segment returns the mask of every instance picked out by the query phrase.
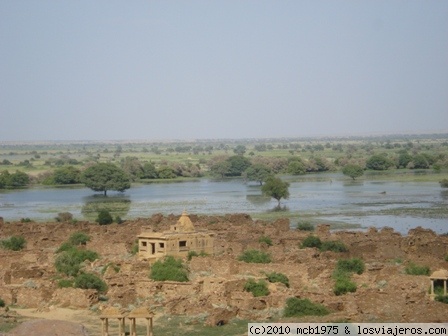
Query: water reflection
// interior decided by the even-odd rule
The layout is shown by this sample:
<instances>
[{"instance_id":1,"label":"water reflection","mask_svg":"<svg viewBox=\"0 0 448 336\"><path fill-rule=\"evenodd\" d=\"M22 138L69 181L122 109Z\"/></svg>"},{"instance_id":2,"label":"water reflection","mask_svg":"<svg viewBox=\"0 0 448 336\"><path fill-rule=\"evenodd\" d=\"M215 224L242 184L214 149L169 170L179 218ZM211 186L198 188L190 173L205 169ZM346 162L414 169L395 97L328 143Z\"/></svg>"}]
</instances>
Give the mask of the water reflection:
<instances>
[{"instance_id":1,"label":"water reflection","mask_svg":"<svg viewBox=\"0 0 448 336\"><path fill-rule=\"evenodd\" d=\"M246 195L246 200L252 204L255 205L264 205L268 203L270 203L271 199L270 197L262 195Z\"/></svg>"},{"instance_id":2,"label":"water reflection","mask_svg":"<svg viewBox=\"0 0 448 336\"><path fill-rule=\"evenodd\" d=\"M119 216L124 218L128 213L131 206L131 201L129 196L121 195L106 196L102 195L95 195L93 196L88 196L83 198L84 204L82 207L81 212L85 219L91 220L95 220L97 216L99 211L106 210L110 212L113 217Z\"/></svg>"}]
</instances>

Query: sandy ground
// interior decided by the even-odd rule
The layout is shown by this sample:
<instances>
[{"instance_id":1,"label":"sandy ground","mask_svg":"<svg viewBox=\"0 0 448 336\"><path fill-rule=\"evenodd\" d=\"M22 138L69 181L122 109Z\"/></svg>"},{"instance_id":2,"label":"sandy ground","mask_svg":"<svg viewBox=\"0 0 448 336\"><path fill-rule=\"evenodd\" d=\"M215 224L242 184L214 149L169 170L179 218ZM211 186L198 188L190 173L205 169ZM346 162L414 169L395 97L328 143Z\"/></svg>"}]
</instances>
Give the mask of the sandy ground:
<instances>
[{"instance_id":1,"label":"sandy ground","mask_svg":"<svg viewBox=\"0 0 448 336\"><path fill-rule=\"evenodd\" d=\"M20 315L26 318L39 319L47 319L68 321L78 323L84 325L88 330L90 336L101 336L101 322L98 314L93 312L89 310L76 310L64 308L53 308L46 311L41 311L34 309L12 309ZM111 320L110 326L111 324L110 330L112 331L116 329L116 322Z\"/></svg>"}]
</instances>

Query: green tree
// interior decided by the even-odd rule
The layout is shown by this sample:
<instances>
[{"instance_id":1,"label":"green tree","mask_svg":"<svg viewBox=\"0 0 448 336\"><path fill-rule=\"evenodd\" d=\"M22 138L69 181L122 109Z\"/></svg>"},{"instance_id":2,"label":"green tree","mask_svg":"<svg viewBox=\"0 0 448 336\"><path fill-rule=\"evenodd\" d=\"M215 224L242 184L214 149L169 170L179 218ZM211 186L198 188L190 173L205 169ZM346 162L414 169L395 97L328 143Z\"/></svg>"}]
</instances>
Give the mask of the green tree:
<instances>
[{"instance_id":1,"label":"green tree","mask_svg":"<svg viewBox=\"0 0 448 336\"><path fill-rule=\"evenodd\" d=\"M235 154L240 155L244 155L246 151L246 147L243 145L237 145L233 150Z\"/></svg>"},{"instance_id":2,"label":"green tree","mask_svg":"<svg viewBox=\"0 0 448 336\"><path fill-rule=\"evenodd\" d=\"M412 160L414 170L415 169L428 169L430 165L428 161L426 156L423 154L418 154L414 156Z\"/></svg>"},{"instance_id":3,"label":"green tree","mask_svg":"<svg viewBox=\"0 0 448 336\"><path fill-rule=\"evenodd\" d=\"M282 198L287 199L289 198L289 183L283 181L279 178L275 177L269 177L266 181L264 185L262 187L262 193L275 199L278 201L278 205L280 208L280 201Z\"/></svg>"},{"instance_id":4,"label":"green tree","mask_svg":"<svg viewBox=\"0 0 448 336\"><path fill-rule=\"evenodd\" d=\"M376 170L386 170L393 165L393 162L388 158L384 155L380 154L376 154L374 155L373 155L368 159L366 163L366 167L367 169Z\"/></svg>"},{"instance_id":5,"label":"green tree","mask_svg":"<svg viewBox=\"0 0 448 336\"><path fill-rule=\"evenodd\" d=\"M306 167L304 163L299 159L300 160L295 159L295 160L290 161L287 168L287 172L290 174L295 175L302 175L306 173Z\"/></svg>"},{"instance_id":6,"label":"green tree","mask_svg":"<svg viewBox=\"0 0 448 336\"><path fill-rule=\"evenodd\" d=\"M143 166L143 172L141 178L154 179L158 178L158 175L157 170L155 166L152 162L145 162Z\"/></svg>"},{"instance_id":7,"label":"green tree","mask_svg":"<svg viewBox=\"0 0 448 336\"><path fill-rule=\"evenodd\" d=\"M246 169L245 173L248 180L257 182L261 185L271 174L271 169L267 166L263 164L254 164Z\"/></svg>"},{"instance_id":8,"label":"green tree","mask_svg":"<svg viewBox=\"0 0 448 336\"><path fill-rule=\"evenodd\" d=\"M408 164L412 161L412 156L406 151L401 151L398 158L398 167L401 168L406 168Z\"/></svg>"},{"instance_id":9,"label":"green tree","mask_svg":"<svg viewBox=\"0 0 448 336\"><path fill-rule=\"evenodd\" d=\"M227 160L230 164L230 166L229 170L226 175L227 176L241 176L244 171L251 166L251 164L250 160L245 157L238 155L234 156L230 156Z\"/></svg>"},{"instance_id":10,"label":"green tree","mask_svg":"<svg viewBox=\"0 0 448 336\"><path fill-rule=\"evenodd\" d=\"M111 163L98 163L88 168L82 173L81 177L81 181L89 188L95 191L100 191L104 192L105 197L108 190L114 190L122 192L131 187L130 180L129 178L123 170Z\"/></svg>"},{"instance_id":11,"label":"green tree","mask_svg":"<svg viewBox=\"0 0 448 336\"><path fill-rule=\"evenodd\" d=\"M220 162L213 163L210 168L211 172L215 175L217 175L223 178L226 176L228 176L231 166L230 162L226 161L218 161Z\"/></svg>"},{"instance_id":12,"label":"green tree","mask_svg":"<svg viewBox=\"0 0 448 336\"><path fill-rule=\"evenodd\" d=\"M163 166L159 168L158 173L158 177L161 179L172 179L177 177L176 173L175 173L174 169L168 166Z\"/></svg>"},{"instance_id":13,"label":"green tree","mask_svg":"<svg viewBox=\"0 0 448 336\"><path fill-rule=\"evenodd\" d=\"M53 174L53 182L56 184L75 184L80 182L80 171L74 167L72 166L66 166L68 167L64 167L56 169Z\"/></svg>"},{"instance_id":14,"label":"green tree","mask_svg":"<svg viewBox=\"0 0 448 336\"><path fill-rule=\"evenodd\" d=\"M121 166L124 172L129 176L132 181L134 181L142 176L144 172L143 167L141 163L137 157L134 157L128 156L121 160Z\"/></svg>"},{"instance_id":15,"label":"green tree","mask_svg":"<svg viewBox=\"0 0 448 336\"><path fill-rule=\"evenodd\" d=\"M354 164L349 164L345 166L344 165L343 171L342 169L343 174L350 177L354 180L358 177L362 176L364 174L364 170L361 166Z\"/></svg>"}]
</instances>

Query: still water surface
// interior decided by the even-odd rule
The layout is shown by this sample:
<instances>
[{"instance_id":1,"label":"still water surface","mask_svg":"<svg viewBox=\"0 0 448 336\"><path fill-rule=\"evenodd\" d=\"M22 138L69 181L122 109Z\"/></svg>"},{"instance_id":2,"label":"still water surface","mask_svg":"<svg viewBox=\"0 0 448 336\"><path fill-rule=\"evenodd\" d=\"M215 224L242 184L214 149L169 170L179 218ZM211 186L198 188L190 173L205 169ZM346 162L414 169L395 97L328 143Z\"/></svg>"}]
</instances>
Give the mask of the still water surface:
<instances>
[{"instance_id":1,"label":"still water surface","mask_svg":"<svg viewBox=\"0 0 448 336\"><path fill-rule=\"evenodd\" d=\"M322 180L313 181L291 182L290 189L290 198L282 201L282 206L286 206L290 212L297 215L304 214L311 215L324 221L341 221L354 224L359 224L365 227L374 226L379 228L389 226L402 233L406 233L411 228L419 226L430 228L439 233L448 232L448 218L426 218L406 215L406 209L448 206L448 194L440 188L439 183L429 182L414 182L348 181L344 179L326 178ZM253 215L272 211L277 206L277 201L261 196L260 185L245 183L241 180L224 180L200 179L202 180L174 183L137 184L124 193L109 192L109 198L128 202L123 218L148 217L155 213L178 214L186 209L189 213L206 214L247 213ZM82 219L85 215L85 210L91 203L101 199L88 188L32 188L23 190L0 192L0 216L7 220L15 220L26 217L38 220L45 220L54 218L58 212L68 211L74 214L75 218ZM401 216L381 215L382 210L399 209Z\"/></svg>"}]
</instances>

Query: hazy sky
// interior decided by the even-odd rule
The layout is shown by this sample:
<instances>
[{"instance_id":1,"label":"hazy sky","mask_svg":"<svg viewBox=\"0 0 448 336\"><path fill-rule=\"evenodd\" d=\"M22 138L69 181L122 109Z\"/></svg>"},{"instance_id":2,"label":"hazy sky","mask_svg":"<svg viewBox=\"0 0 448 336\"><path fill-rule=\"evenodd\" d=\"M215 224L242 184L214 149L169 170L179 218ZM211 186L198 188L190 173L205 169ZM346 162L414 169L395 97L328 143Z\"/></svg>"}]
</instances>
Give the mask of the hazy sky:
<instances>
[{"instance_id":1,"label":"hazy sky","mask_svg":"<svg viewBox=\"0 0 448 336\"><path fill-rule=\"evenodd\" d=\"M448 1L379 0L241 1L222 0L186 1L90 1L0 0L0 141L33 140L179 139L275 137L448 131Z\"/></svg>"}]
</instances>

